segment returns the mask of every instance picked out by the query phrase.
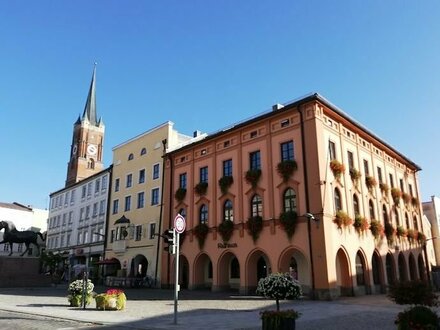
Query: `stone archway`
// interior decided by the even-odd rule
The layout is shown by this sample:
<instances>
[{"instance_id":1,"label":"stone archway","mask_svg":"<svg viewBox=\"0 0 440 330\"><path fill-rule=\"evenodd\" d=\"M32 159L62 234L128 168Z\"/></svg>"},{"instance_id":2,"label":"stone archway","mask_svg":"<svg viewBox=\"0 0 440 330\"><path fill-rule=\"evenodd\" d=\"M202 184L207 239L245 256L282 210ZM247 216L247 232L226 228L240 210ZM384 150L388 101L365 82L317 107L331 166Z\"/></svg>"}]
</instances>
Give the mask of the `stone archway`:
<instances>
[{"instance_id":1,"label":"stone archway","mask_svg":"<svg viewBox=\"0 0 440 330\"><path fill-rule=\"evenodd\" d=\"M410 280L412 280L413 281L418 279L417 272L417 267L414 256L412 253L410 253L409 258L409 264Z\"/></svg>"},{"instance_id":2,"label":"stone archway","mask_svg":"<svg viewBox=\"0 0 440 330\"><path fill-rule=\"evenodd\" d=\"M259 250L253 250L249 255L246 262L246 292L255 292L259 279L265 277L272 272L272 267L269 259L263 251Z\"/></svg>"},{"instance_id":3,"label":"stone archway","mask_svg":"<svg viewBox=\"0 0 440 330\"><path fill-rule=\"evenodd\" d=\"M372 257L372 267L373 283L374 293L385 293L385 289L384 272L382 261L380 256L378 252L374 250Z\"/></svg>"},{"instance_id":4,"label":"stone archway","mask_svg":"<svg viewBox=\"0 0 440 330\"><path fill-rule=\"evenodd\" d=\"M212 264L211 260L207 254L201 253L196 259L194 263L194 281L192 287L194 289L203 289L212 288L212 281L213 277L212 268Z\"/></svg>"},{"instance_id":5,"label":"stone archway","mask_svg":"<svg viewBox=\"0 0 440 330\"><path fill-rule=\"evenodd\" d=\"M400 252L398 258L399 281L406 281L408 280L408 276L406 264L405 258L402 252Z\"/></svg>"},{"instance_id":6,"label":"stone archway","mask_svg":"<svg viewBox=\"0 0 440 330\"><path fill-rule=\"evenodd\" d=\"M348 257L345 252L341 247L336 254L336 261L337 289L340 296L353 296L353 286L352 281L350 275L350 270Z\"/></svg>"},{"instance_id":7,"label":"stone archway","mask_svg":"<svg viewBox=\"0 0 440 330\"><path fill-rule=\"evenodd\" d=\"M371 289L369 277L369 274L367 270L367 265L365 256L361 250L359 250L356 255L355 261L356 277L356 285L355 292L356 290L356 295L360 295L371 294Z\"/></svg>"},{"instance_id":8,"label":"stone archway","mask_svg":"<svg viewBox=\"0 0 440 330\"><path fill-rule=\"evenodd\" d=\"M216 290L240 290L240 265L238 260L234 253L228 251L220 256L216 270L217 274L217 283Z\"/></svg>"},{"instance_id":9,"label":"stone archway","mask_svg":"<svg viewBox=\"0 0 440 330\"><path fill-rule=\"evenodd\" d=\"M149 264L147 258L143 255L139 254L137 255L132 260L130 266L130 275L134 277L140 277L144 278L147 274Z\"/></svg>"},{"instance_id":10,"label":"stone archway","mask_svg":"<svg viewBox=\"0 0 440 330\"><path fill-rule=\"evenodd\" d=\"M292 277L299 281L302 287L303 293L306 294L310 293L311 287L311 272L310 265L304 254L298 249L294 247L290 247L281 254L279 261L279 265L278 267L279 271L284 273L286 272L290 273Z\"/></svg>"}]
</instances>

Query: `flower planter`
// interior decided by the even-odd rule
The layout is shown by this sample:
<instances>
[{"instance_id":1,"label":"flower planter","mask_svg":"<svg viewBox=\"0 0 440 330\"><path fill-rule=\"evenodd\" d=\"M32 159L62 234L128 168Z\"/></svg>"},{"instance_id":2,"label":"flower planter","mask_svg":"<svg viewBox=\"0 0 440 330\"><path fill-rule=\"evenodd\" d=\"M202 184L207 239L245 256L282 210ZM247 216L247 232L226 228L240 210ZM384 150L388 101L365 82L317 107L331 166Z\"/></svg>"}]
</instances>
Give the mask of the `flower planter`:
<instances>
[{"instance_id":1,"label":"flower planter","mask_svg":"<svg viewBox=\"0 0 440 330\"><path fill-rule=\"evenodd\" d=\"M263 318L262 321L262 330L295 330L296 326L296 320L291 318Z\"/></svg>"},{"instance_id":2,"label":"flower planter","mask_svg":"<svg viewBox=\"0 0 440 330\"><path fill-rule=\"evenodd\" d=\"M113 289L109 289L106 293L95 295L96 309L101 310L121 310L125 309L126 302L126 298L125 293L121 290Z\"/></svg>"}]
</instances>

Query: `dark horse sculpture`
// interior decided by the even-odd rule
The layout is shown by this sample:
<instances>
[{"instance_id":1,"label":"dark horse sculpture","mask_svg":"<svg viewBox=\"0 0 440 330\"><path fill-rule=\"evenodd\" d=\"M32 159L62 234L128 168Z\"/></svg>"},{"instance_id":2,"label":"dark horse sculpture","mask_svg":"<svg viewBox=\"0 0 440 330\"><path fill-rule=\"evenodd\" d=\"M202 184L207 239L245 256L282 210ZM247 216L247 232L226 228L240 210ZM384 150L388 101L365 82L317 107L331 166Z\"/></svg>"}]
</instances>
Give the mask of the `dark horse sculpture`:
<instances>
[{"instance_id":1,"label":"dark horse sculpture","mask_svg":"<svg viewBox=\"0 0 440 330\"><path fill-rule=\"evenodd\" d=\"M41 233L28 230L26 231L18 231L13 223L9 221L0 221L0 230L4 229L3 241L0 242L0 244L9 243L10 247L10 251L9 256L13 254L13 243L24 243L26 246L26 250L20 255L23 256L29 249L31 243L35 245L39 255L39 245L37 241L39 235L44 242L46 240Z\"/></svg>"}]
</instances>

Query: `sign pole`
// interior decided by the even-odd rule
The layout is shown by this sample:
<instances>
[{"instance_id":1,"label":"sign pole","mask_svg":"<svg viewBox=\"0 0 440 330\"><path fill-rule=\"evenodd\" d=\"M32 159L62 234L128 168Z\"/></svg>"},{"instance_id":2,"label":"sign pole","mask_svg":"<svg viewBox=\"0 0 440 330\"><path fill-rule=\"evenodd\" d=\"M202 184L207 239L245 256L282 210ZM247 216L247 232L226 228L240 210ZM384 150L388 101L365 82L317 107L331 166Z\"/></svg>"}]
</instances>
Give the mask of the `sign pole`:
<instances>
[{"instance_id":1,"label":"sign pole","mask_svg":"<svg viewBox=\"0 0 440 330\"><path fill-rule=\"evenodd\" d=\"M174 234L176 239L175 246L175 252L176 250L175 259L175 277L174 298L174 324L177 324L178 301L178 293L180 288L179 281L179 255L180 249L179 247L180 235L176 230L174 227Z\"/></svg>"}]
</instances>

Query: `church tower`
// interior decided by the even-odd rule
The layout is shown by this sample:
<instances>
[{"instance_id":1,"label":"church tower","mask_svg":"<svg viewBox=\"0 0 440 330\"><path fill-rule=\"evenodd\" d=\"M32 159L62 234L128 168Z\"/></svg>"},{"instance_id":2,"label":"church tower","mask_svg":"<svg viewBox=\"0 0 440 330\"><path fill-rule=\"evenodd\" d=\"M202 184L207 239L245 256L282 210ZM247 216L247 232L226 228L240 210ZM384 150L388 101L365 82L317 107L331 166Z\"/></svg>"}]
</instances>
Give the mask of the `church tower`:
<instances>
[{"instance_id":1,"label":"church tower","mask_svg":"<svg viewBox=\"0 0 440 330\"><path fill-rule=\"evenodd\" d=\"M68 164L66 186L67 187L90 176L103 170L103 148L105 127L101 118L97 119L95 82L96 80L96 62L95 64L90 87L82 118L80 115L74 124L72 142L70 153L70 159Z\"/></svg>"}]
</instances>

